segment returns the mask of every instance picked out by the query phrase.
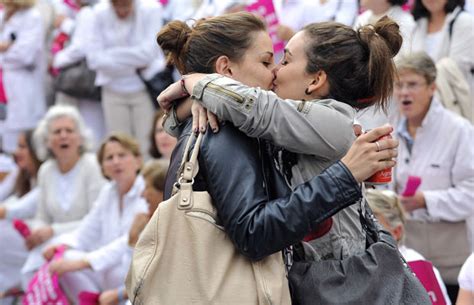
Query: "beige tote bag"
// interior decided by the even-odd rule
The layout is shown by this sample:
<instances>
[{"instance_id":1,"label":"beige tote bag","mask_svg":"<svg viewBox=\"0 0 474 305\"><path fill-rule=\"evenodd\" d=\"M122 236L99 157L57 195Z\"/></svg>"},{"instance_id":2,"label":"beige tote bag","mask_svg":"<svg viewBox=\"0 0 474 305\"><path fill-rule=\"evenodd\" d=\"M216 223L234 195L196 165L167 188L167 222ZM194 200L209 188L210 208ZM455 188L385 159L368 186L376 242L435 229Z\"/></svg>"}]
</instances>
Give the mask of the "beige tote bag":
<instances>
[{"instance_id":1,"label":"beige tote bag","mask_svg":"<svg viewBox=\"0 0 474 305\"><path fill-rule=\"evenodd\" d=\"M291 304L287 278L281 252L271 255L260 261L251 261L239 253L221 225L209 194L205 192L194 192L192 188L194 178L198 171L197 155L202 138L201 133L197 138L190 160L185 162L194 136L191 136L186 146L182 166L182 172L177 191L170 199L161 203L142 233L137 243L126 282L127 292L132 304L155 305L249 305L258 304L287 305Z\"/></svg>"}]
</instances>

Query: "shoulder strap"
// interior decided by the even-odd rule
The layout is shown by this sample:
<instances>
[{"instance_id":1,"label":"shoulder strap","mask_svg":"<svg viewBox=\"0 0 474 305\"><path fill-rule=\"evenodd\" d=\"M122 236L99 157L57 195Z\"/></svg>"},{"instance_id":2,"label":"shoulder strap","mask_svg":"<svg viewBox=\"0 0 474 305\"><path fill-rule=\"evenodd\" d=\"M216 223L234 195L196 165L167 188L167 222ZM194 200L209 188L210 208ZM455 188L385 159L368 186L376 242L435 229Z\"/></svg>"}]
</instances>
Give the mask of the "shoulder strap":
<instances>
[{"instance_id":1,"label":"shoulder strap","mask_svg":"<svg viewBox=\"0 0 474 305\"><path fill-rule=\"evenodd\" d=\"M193 195L192 197L193 189L194 177L196 176L199 170L198 160L197 159L203 134L200 132L196 139L191 155L188 159L190 147L195 137L194 133L190 136L186 145L180 170L180 176L176 184L178 189L179 197L178 209L182 209L187 210L193 208Z\"/></svg>"},{"instance_id":2,"label":"shoulder strap","mask_svg":"<svg viewBox=\"0 0 474 305\"><path fill-rule=\"evenodd\" d=\"M451 42L452 35L454 23L460 14L463 10L461 8L456 14L453 19L449 22L448 28L448 32L449 42Z\"/></svg>"}]
</instances>

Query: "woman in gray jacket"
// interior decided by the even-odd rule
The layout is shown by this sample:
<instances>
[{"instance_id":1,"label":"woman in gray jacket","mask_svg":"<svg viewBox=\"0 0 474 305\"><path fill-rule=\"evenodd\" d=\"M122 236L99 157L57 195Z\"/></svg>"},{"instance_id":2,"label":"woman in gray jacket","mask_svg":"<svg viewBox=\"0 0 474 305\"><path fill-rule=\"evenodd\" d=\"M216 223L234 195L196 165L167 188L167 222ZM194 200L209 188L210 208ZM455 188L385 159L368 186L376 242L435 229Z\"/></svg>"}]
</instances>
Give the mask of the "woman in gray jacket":
<instances>
[{"instance_id":1,"label":"woman in gray jacket","mask_svg":"<svg viewBox=\"0 0 474 305\"><path fill-rule=\"evenodd\" d=\"M183 89L192 94L192 98L198 101L221 119L230 121L248 136L271 140L277 149L276 157L279 168L292 189L319 174L326 168L344 156L355 138L352 127L355 109L362 109L374 105L384 108L392 92L395 72L392 58L398 53L402 41L397 24L388 18L382 18L373 26L365 26L356 31L347 26L332 22L308 25L290 40L285 50L285 56L276 70L276 78L273 83L274 92L248 87L234 80L218 75L191 74L162 93L158 99L163 109L169 109L172 99L183 96ZM365 237L359 221L358 204L342 209L326 226L326 232L314 232L313 236L323 236L310 242L318 251L320 259L341 259L365 249ZM182 107L178 112L178 117L187 112ZM169 126L172 130L177 122L170 121ZM214 123L210 126L215 130L220 127Z\"/></svg>"}]
</instances>

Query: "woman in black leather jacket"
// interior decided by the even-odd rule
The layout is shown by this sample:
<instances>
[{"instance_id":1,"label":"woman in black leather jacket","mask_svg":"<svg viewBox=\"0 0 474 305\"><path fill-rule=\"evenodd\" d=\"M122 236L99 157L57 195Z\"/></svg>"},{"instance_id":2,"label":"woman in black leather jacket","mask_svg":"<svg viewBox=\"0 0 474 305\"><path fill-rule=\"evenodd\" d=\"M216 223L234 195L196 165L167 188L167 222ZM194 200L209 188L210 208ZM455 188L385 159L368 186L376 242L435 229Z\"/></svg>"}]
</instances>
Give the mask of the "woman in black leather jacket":
<instances>
[{"instance_id":1,"label":"woman in black leather jacket","mask_svg":"<svg viewBox=\"0 0 474 305\"><path fill-rule=\"evenodd\" d=\"M372 143L382 135L391 132L391 127L380 128L358 138L346 156L319 175L297 187L290 193L275 166L271 149L264 141L249 138L230 124L223 124L219 133L205 133L199 156L200 171L194 184L194 190L207 190L212 197L222 223L228 235L242 254L252 259L258 260L298 242L327 218L361 198L361 192L358 184L377 170L394 165L394 161L383 161L395 156L396 141L390 140L379 141L380 147L389 149L377 151L377 146ZM273 53L271 41L262 22L251 14L239 13L198 21L192 30L184 22L174 21L163 28L157 39L160 46L170 57L182 74L195 72L208 73L215 72L229 76L247 85L269 89L273 80ZM170 197L187 138L193 133L191 120L187 119L175 132L180 134L177 146L172 156L165 191L165 199Z\"/></svg>"}]
</instances>

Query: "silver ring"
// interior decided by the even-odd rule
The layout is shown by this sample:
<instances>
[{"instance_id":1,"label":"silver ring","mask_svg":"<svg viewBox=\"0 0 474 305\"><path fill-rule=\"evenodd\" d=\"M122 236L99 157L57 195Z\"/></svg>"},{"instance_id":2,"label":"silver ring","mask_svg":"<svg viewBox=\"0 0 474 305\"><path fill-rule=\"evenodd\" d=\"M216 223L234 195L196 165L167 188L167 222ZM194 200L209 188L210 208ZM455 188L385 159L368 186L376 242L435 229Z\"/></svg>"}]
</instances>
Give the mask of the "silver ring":
<instances>
[{"instance_id":1,"label":"silver ring","mask_svg":"<svg viewBox=\"0 0 474 305\"><path fill-rule=\"evenodd\" d=\"M380 145L378 141L373 142L376 144L377 148L376 152L377 150L377 152L381 150L381 149Z\"/></svg>"}]
</instances>

